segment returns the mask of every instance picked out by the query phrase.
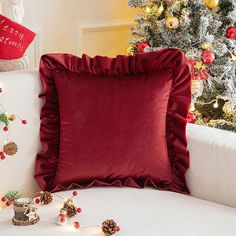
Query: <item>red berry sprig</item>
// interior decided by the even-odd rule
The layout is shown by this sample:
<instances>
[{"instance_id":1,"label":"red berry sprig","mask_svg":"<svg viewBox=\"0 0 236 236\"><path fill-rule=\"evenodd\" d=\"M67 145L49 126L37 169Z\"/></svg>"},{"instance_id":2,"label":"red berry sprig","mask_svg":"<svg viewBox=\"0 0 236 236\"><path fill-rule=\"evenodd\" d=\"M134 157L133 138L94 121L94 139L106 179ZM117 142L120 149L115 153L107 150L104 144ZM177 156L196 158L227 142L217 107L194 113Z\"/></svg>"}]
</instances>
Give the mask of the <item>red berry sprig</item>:
<instances>
[{"instance_id":1,"label":"red berry sprig","mask_svg":"<svg viewBox=\"0 0 236 236\"><path fill-rule=\"evenodd\" d=\"M41 202L40 199L41 198L37 198L34 200L36 204L39 204Z\"/></svg>"},{"instance_id":2,"label":"red berry sprig","mask_svg":"<svg viewBox=\"0 0 236 236\"><path fill-rule=\"evenodd\" d=\"M27 120L22 120L22 124L25 125L27 124Z\"/></svg>"},{"instance_id":3,"label":"red berry sprig","mask_svg":"<svg viewBox=\"0 0 236 236\"><path fill-rule=\"evenodd\" d=\"M2 197L1 200L2 202L6 202L7 201L6 197Z\"/></svg>"},{"instance_id":4,"label":"red berry sprig","mask_svg":"<svg viewBox=\"0 0 236 236\"><path fill-rule=\"evenodd\" d=\"M7 132L9 130L7 126L6 125L3 129L3 131Z\"/></svg>"},{"instance_id":5,"label":"red berry sprig","mask_svg":"<svg viewBox=\"0 0 236 236\"><path fill-rule=\"evenodd\" d=\"M121 231L120 230L120 226L117 226L116 229L117 232Z\"/></svg>"},{"instance_id":6,"label":"red berry sprig","mask_svg":"<svg viewBox=\"0 0 236 236\"><path fill-rule=\"evenodd\" d=\"M1 200L4 204L5 202L5 204L8 208L11 204L10 200L9 202L8 199L6 197L2 197Z\"/></svg>"},{"instance_id":7,"label":"red berry sprig","mask_svg":"<svg viewBox=\"0 0 236 236\"><path fill-rule=\"evenodd\" d=\"M5 158L5 153L2 151L0 151L0 160L4 160Z\"/></svg>"},{"instance_id":8,"label":"red berry sprig","mask_svg":"<svg viewBox=\"0 0 236 236\"><path fill-rule=\"evenodd\" d=\"M75 229L79 229L80 227L80 223L78 221L74 221L76 222L73 222L73 224L75 228Z\"/></svg>"}]
</instances>

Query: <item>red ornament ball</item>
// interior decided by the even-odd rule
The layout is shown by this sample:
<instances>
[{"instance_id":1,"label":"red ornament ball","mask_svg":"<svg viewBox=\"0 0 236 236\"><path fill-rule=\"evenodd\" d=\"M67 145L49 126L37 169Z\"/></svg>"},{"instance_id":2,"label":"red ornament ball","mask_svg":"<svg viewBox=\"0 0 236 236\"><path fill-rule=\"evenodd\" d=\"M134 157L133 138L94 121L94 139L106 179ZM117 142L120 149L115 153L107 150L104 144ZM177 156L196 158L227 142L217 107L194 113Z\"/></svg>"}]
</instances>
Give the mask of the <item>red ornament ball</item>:
<instances>
[{"instance_id":1,"label":"red ornament ball","mask_svg":"<svg viewBox=\"0 0 236 236\"><path fill-rule=\"evenodd\" d=\"M3 131L7 132L8 131L8 127L4 127L3 130Z\"/></svg>"},{"instance_id":2,"label":"red ornament ball","mask_svg":"<svg viewBox=\"0 0 236 236\"><path fill-rule=\"evenodd\" d=\"M236 38L236 27L234 26L229 27L226 31L226 37L232 40L235 40Z\"/></svg>"},{"instance_id":3,"label":"red ornament ball","mask_svg":"<svg viewBox=\"0 0 236 236\"><path fill-rule=\"evenodd\" d=\"M2 197L1 200L2 202L6 202L7 198L6 200L6 197Z\"/></svg>"},{"instance_id":4,"label":"red ornament ball","mask_svg":"<svg viewBox=\"0 0 236 236\"><path fill-rule=\"evenodd\" d=\"M206 50L202 52L201 57L201 61L205 64L209 64L213 63L213 62L215 59L215 53L213 51L209 50Z\"/></svg>"},{"instance_id":5,"label":"red ornament ball","mask_svg":"<svg viewBox=\"0 0 236 236\"><path fill-rule=\"evenodd\" d=\"M77 196L78 194L78 192L77 191L73 191L73 194L72 192L73 196Z\"/></svg>"},{"instance_id":6,"label":"red ornament ball","mask_svg":"<svg viewBox=\"0 0 236 236\"><path fill-rule=\"evenodd\" d=\"M82 209L81 208L77 208L77 212L80 213L82 212Z\"/></svg>"},{"instance_id":7,"label":"red ornament ball","mask_svg":"<svg viewBox=\"0 0 236 236\"><path fill-rule=\"evenodd\" d=\"M22 120L22 124L26 125L27 123L27 121L26 120Z\"/></svg>"},{"instance_id":8,"label":"red ornament ball","mask_svg":"<svg viewBox=\"0 0 236 236\"><path fill-rule=\"evenodd\" d=\"M137 45L138 49L138 50L140 53L144 53L146 51L144 51L147 46L150 46L148 42L142 42Z\"/></svg>"},{"instance_id":9,"label":"red ornament ball","mask_svg":"<svg viewBox=\"0 0 236 236\"><path fill-rule=\"evenodd\" d=\"M80 228L80 223L78 221L74 221L76 222L73 222L73 224L76 229Z\"/></svg>"},{"instance_id":10,"label":"red ornament ball","mask_svg":"<svg viewBox=\"0 0 236 236\"><path fill-rule=\"evenodd\" d=\"M120 231L120 227L118 225L116 228L117 233L118 232Z\"/></svg>"},{"instance_id":11,"label":"red ornament ball","mask_svg":"<svg viewBox=\"0 0 236 236\"><path fill-rule=\"evenodd\" d=\"M39 204L40 202L40 198L36 198L35 201L36 204Z\"/></svg>"},{"instance_id":12,"label":"red ornament ball","mask_svg":"<svg viewBox=\"0 0 236 236\"><path fill-rule=\"evenodd\" d=\"M7 208L8 207L12 204L8 201L6 203Z\"/></svg>"}]
</instances>

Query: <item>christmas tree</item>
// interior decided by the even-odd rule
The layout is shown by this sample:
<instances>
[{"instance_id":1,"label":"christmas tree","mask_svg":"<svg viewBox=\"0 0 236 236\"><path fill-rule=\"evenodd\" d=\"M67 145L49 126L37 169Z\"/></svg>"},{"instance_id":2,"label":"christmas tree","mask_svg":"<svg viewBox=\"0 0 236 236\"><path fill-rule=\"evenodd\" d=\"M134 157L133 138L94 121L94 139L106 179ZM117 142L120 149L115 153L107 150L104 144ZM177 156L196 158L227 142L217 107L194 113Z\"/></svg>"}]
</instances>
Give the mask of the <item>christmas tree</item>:
<instances>
[{"instance_id":1,"label":"christmas tree","mask_svg":"<svg viewBox=\"0 0 236 236\"><path fill-rule=\"evenodd\" d=\"M129 6L141 8L141 13L136 16L136 25L132 29L132 36L128 50L128 54L139 53L143 53L158 50L162 48L177 48L184 52L188 60L192 76L192 85L193 103L189 115L189 121L193 123L204 124L213 127L235 131L236 132L236 37L236 0L129 0Z\"/></svg>"}]
</instances>

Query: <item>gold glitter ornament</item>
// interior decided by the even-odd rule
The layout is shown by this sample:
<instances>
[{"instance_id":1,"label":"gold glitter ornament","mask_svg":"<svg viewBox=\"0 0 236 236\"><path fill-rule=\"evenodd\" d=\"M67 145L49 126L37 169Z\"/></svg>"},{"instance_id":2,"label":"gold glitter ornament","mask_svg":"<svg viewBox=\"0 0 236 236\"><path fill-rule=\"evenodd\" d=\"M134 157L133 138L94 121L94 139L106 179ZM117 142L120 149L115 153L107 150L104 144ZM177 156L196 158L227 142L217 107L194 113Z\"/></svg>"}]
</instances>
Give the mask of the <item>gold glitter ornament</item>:
<instances>
[{"instance_id":1,"label":"gold glitter ornament","mask_svg":"<svg viewBox=\"0 0 236 236\"><path fill-rule=\"evenodd\" d=\"M212 43L203 43L202 45L201 43L201 48L206 50L207 49L211 49L212 47Z\"/></svg>"},{"instance_id":2,"label":"gold glitter ornament","mask_svg":"<svg viewBox=\"0 0 236 236\"><path fill-rule=\"evenodd\" d=\"M132 45L128 47L127 50L127 54L129 55L133 55L138 52L138 50L136 46Z\"/></svg>"},{"instance_id":3,"label":"gold glitter ornament","mask_svg":"<svg viewBox=\"0 0 236 236\"><path fill-rule=\"evenodd\" d=\"M204 0L204 4L209 8L212 9L217 8L219 4L219 0Z\"/></svg>"},{"instance_id":4,"label":"gold glitter ornament","mask_svg":"<svg viewBox=\"0 0 236 236\"><path fill-rule=\"evenodd\" d=\"M16 118L17 117L13 114L11 114L8 118L9 121L14 121Z\"/></svg>"},{"instance_id":5,"label":"gold glitter ornament","mask_svg":"<svg viewBox=\"0 0 236 236\"><path fill-rule=\"evenodd\" d=\"M168 18L167 16L166 22L165 20L166 26L167 28L171 30L174 30L178 28L179 26L179 20L178 18L173 16L169 16Z\"/></svg>"}]
</instances>

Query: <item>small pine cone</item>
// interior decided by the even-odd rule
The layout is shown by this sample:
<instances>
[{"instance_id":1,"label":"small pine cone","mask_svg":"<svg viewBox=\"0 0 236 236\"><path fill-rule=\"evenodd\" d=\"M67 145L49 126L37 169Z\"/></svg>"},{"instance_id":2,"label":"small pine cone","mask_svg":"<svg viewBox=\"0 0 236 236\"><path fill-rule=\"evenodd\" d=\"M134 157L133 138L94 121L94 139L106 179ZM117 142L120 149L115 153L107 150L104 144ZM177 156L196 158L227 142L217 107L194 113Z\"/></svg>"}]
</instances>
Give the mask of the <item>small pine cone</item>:
<instances>
[{"instance_id":1,"label":"small pine cone","mask_svg":"<svg viewBox=\"0 0 236 236\"><path fill-rule=\"evenodd\" d=\"M113 220L107 220L103 222L101 227L102 229L102 230L106 236L108 236L112 235L116 233L117 225L115 221Z\"/></svg>"},{"instance_id":2,"label":"small pine cone","mask_svg":"<svg viewBox=\"0 0 236 236\"><path fill-rule=\"evenodd\" d=\"M77 208L72 204L68 206L67 209L67 215L70 219L71 218L77 215Z\"/></svg>"},{"instance_id":3,"label":"small pine cone","mask_svg":"<svg viewBox=\"0 0 236 236\"><path fill-rule=\"evenodd\" d=\"M42 204L48 204L52 202L53 200L53 195L49 192L46 191L42 193L40 197L40 200Z\"/></svg>"},{"instance_id":4,"label":"small pine cone","mask_svg":"<svg viewBox=\"0 0 236 236\"><path fill-rule=\"evenodd\" d=\"M16 154L18 150L18 148L16 144L17 143L11 142L8 143L3 146L3 150L5 154L12 156Z\"/></svg>"}]
</instances>

